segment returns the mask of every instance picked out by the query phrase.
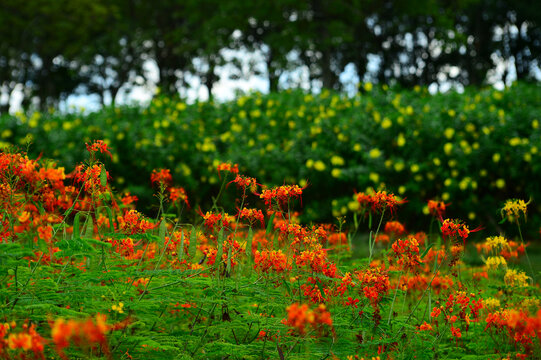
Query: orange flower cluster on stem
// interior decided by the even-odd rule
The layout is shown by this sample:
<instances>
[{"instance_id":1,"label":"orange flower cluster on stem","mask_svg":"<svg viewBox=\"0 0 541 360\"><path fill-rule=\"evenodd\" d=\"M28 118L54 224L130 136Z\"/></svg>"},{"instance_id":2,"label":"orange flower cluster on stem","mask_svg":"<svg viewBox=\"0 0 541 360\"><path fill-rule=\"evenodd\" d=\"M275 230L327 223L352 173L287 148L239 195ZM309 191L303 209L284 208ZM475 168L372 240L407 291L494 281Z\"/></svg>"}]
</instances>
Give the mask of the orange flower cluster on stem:
<instances>
[{"instance_id":1,"label":"orange flower cluster on stem","mask_svg":"<svg viewBox=\"0 0 541 360\"><path fill-rule=\"evenodd\" d=\"M415 238L405 238L407 239L397 241L393 243L392 248L394 252L398 267L402 270L412 270L414 271L418 270L418 266L421 262L419 254L419 244Z\"/></svg>"},{"instance_id":2,"label":"orange flower cluster on stem","mask_svg":"<svg viewBox=\"0 0 541 360\"><path fill-rule=\"evenodd\" d=\"M241 211L240 209L238 215L240 219L245 219L252 225L256 222L260 222L262 228L263 226L264 228L264 215L262 211L258 209L249 209L244 207Z\"/></svg>"},{"instance_id":3,"label":"orange flower cluster on stem","mask_svg":"<svg viewBox=\"0 0 541 360\"><path fill-rule=\"evenodd\" d=\"M404 225L397 221L390 221L386 223L384 227L384 232L395 237L395 238L404 235L406 232Z\"/></svg>"},{"instance_id":4,"label":"orange flower cluster on stem","mask_svg":"<svg viewBox=\"0 0 541 360\"><path fill-rule=\"evenodd\" d=\"M471 232L475 232L481 230L481 227L471 230L468 227L464 222L458 219L444 219L446 220L441 219L442 224L441 227L442 236L445 238L449 238L455 240L459 238L463 240L464 246L466 241L466 240Z\"/></svg>"},{"instance_id":5,"label":"orange flower cluster on stem","mask_svg":"<svg viewBox=\"0 0 541 360\"><path fill-rule=\"evenodd\" d=\"M9 332L17 326L15 322L0 324L0 357L3 358L8 359L12 358L13 353L8 353L8 351L22 351L21 355L21 359L26 359L28 358L25 353L32 351L34 359L45 359L43 352L44 350L44 346L46 342L41 335L38 334L35 328L36 324L31 324L29 327L27 323L22 324L22 331L9 333Z\"/></svg>"},{"instance_id":6,"label":"orange flower cluster on stem","mask_svg":"<svg viewBox=\"0 0 541 360\"><path fill-rule=\"evenodd\" d=\"M506 309L488 314L486 318L486 326L485 330L493 329L498 333L503 333L518 346L522 346L525 354L517 354L518 358L532 358L536 355L534 353L535 341L537 341L537 348L541 343L541 310L538 310L536 314L532 316L522 310L510 309Z\"/></svg>"},{"instance_id":7,"label":"orange flower cluster on stem","mask_svg":"<svg viewBox=\"0 0 541 360\"><path fill-rule=\"evenodd\" d=\"M290 199L301 199L302 193L304 189L296 185L283 185L275 188L263 190L259 197L264 200L265 204L268 208L272 207L274 201L283 209Z\"/></svg>"},{"instance_id":8,"label":"orange flower cluster on stem","mask_svg":"<svg viewBox=\"0 0 541 360\"><path fill-rule=\"evenodd\" d=\"M258 184L256 179L251 177L249 177L242 175L237 174L235 179L233 180L229 183L227 184L234 183L235 183L236 186L244 191L248 190L247 189L253 193L257 192L257 188Z\"/></svg>"},{"instance_id":9,"label":"orange flower cluster on stem","mask_svg":"<svg viewBox=\"0 0 541 360\"><path fill-rule=\"evenodd\" d=\"M110 156L112 160L113 156L109 150L108 145L102 140L95 140L92 144L88 144L88 143L85 144L88 152L92 154L93 154L99 151L100 153L104 153Z\"/></svg>"},{"instance_id":10,"label":"orange flower cluster on stem","mask_svg":"<svg viewBox=\"0 0 541 360\"><path fill-rule=\"evenodd\" d=\"M144 233L148 230L152 229L156 227L156 225L145 219L142 214L135 210L129 210L122 216L116 217L121 231L126 234L131 235L139 233Z\"/></svg>"},{"instance_id":11,"label":"orange flower cluster on stem","mask_svg":"<svg viewBox=\"0 0 541 360\"><path fill-rule=\"evenodd\" d=\"M222 172L229 172L236 175L237 174L239 173L238 164L225 163L221 163L216 167L220 177Z\"/></svg>"},{"instance_id":12,"label":"orange flower cluster on stem","mask_svg":"<svg viewBox=\"0 0 541 360\"><path fill-rule=\"evenodd\" d=\"M64 352L65 348L69 347L71 340L78 346L87 346L91 347L100 346L102 351L110 358L111 356L108 347L106 336L107 332L116 328L106 324L106 316L98 313L94 319L90 318L86 320L65 320L60 318L50 322L51 328L51 336L57 352L62 359L68 359Z\"/></svg>"},{"instance_id":13,"label":"orange flower cluster on stem","mask_svg":"<svg viewBox=\"0 0 541 360\"><path fill-rule=\"evenodd\" d=\"M157 185L162 184L166 186L168 186L172 183L173 179L169 169L154 169L151 174L151 182L153 185Z\"/></svg>"},{"instance_id":14,"label":"orange flower cluster on stem","mask_svg":"<svg viewBox=\"0 0 541 360\"><path fill-rule=\"evenodd\" d=\"M389 275L383 268L379 267L358 271L356 274L358 280L360 283L360 289L362 289L363 294L369 301L376 311L379 307L379 303L384 295L388 294L390 286Z\"/></svg>"},{"instance_id":15,"label":"orange flower cluster on stem","mask_svg":"<svg viewBox=\"0 0 541 360\"><path fill-rule=\"evenodd\" d=\"M82 165L77 165L74 171L71 176L72 176L76 184L83 184L85 191L90 194L99 194L103 193L107 191L107 183L102 183L101 177L102 171L105 171L106 176L107 180L111 180L108 172L104 170L103 165L99 164L95 164L90 167L80 164Z\"/></svg>"},{"instance_id":16,"label":"orange flower cluster on stem","mask_svg":"<svg viewBox=\"0 0 541 360\"><path fill-rule=\"evenodd\" d=\"M254 269L266 273L270 272L271 270L277 273L281 273L287 271L291 269L291 264L286 255L280 250L272 250L268 251L264 250L260 252L258 251L255 252L254 261L255 262Z\"/></svg>"},{"instance_id":17,"label":"orange flower cluster on stem","mask_svg":"<svg viewBox=\"0 0 541 360\"><path fill-rule=\"evenodd\" d=\"M172 203L183 202L186 204L187 208L190 208L190 206L187 194L185 189L181 187L171 187L168 189L169 193L169 198Z\"/></svg>"},{"instance_id":18,"label":"orange flower cluster on stem","mask_svg":"<svg viewBox=\"0 0 541 360\"><path fill-rule=\"evenodd\" d=\"M437 218L442 218L445 214L446 208L451 204L446 204L442 201L433 200L429 200L427 205L428 207L429 213L433 216Z\"/></svg>"},{"instance_id":19,"label":"orange flower cluster on stem","mask_svg":"<svg viewBox=\"0 0 541 360\"><path fill-rule=\"evenodd\" d=\"M287 319L283 319L282 323L295 329L299 334L304 335L307 333L307 327L317 331L318 335L322 335L326 327L328 327L334 332L333 324L330 313L324 304L320 304L317 308L313 310L306 304L299 305L298 303L294 303L286 308L287 314Z\"/></svg>"},{"instance_id":20,"label":"orange flower cluster on stem","mask_svg":"<svg viewBox=\"0 0 541 360\"><path fill-rule=\"evenodd\" d=\"M378 191L372 194L360 193L357 194L356 199L359 203L363 209L368 209L374 213L383 211L388 210L392 213L396 210L397 206L402 204L406 202L406 200L399 200L394 194L383 191Z\"/></svg>"}]
</instances>

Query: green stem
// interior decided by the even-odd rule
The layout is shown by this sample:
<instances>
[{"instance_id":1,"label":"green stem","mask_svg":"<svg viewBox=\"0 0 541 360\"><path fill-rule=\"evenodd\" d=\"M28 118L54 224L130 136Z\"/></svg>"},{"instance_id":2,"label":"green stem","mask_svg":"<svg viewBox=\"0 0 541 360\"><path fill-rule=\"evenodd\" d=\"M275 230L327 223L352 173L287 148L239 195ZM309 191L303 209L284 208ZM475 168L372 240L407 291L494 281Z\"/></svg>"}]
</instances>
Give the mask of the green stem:
<instances>
[{"instance_id":1,"label":"green stem","mask_svg":"<svg viewBox=\"0 0 541 360\"><path fill-rule=\"evenodd\" d=\"M374 240L372 240L372 233L370 234L369 239L369 244L370 248L369 249L370 251L368 265L370 265L372 259L373 253L373 249L375 245L375 239L376 239L380 229L383 219L385 212L385 208L382 212L378 226L374 235Z\"/></svg>"},{"instance_id":2,"label":"green stem","mask_svg":"<svg viewBox=\"0 0 541 360\"><path fill-rule=\"evenodd\" d=\"M529 265L532 276L532 279L534 283L536 282L534 270L527 252L526 246L524 243L523 237L522 235L520 223L517 220L518 231L519 229L519 234L521 241L522 246L523 244L525 254Z\"/></svg>"}]
</instances>

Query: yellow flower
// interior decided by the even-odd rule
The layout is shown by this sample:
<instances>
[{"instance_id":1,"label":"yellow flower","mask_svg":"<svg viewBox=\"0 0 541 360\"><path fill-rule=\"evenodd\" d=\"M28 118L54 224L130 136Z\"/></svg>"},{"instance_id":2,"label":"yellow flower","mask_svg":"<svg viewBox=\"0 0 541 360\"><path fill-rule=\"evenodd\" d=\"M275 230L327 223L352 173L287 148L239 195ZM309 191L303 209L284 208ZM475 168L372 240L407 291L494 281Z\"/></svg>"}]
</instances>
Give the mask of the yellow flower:
<instances>
[{"instance_id":1,"label":"yellow flower","mask_svg":"<svg viewBox=\"0 0 541 360\"><path fill-rule=\"evenodd\" d=\"M501 304L499 299L492 298L488 298L483 300L484 306L489 309L493 310L498 309L501 307Z\"/></svg>"},{"instance_id":2,"label":"yellow flower","mask_svg":"<svg viewBox=\"0 0 541 360\"><path fill-rule=\"evenodd\" d=\"M499 179L497 180L496 181L496 187L501 189L505 187L506 183L505 185L505 180L503 179Z\"/></svg>"},{"instance_id":3,"label":"yellow flower","mask_svg":"<svg viewBox=\"0 0 541 360\"><path fill-rule=\"evenodd\" d=\"M377 158L381 156L381 151L379 149L375 148L373 149L371 149L369 153L370 158Z\"/></svg>"},{"instance_id":4,"label":"yellow flower","mask_svg":"<svg viewBox=\"0 0 541 360\"><path fill-rule=\"evenodd\" d=\"M447 139L451 139L454 135L455 131L453 128L447 128L446 130L445 128L444 134Z\"/></svg>"},{"instance_id":5,"label":"yellow flower","mask_svg":"<svg viewBox=\"0 0 541 360\"><path fill-rule=\"evenodd\" d=\"M371 92L373 88L373 84L369 82L368 82L364 84L364 87L365 91L370 92Z\"/></svg>"},{"instance_id":6,"label":"yellow flower","mask_svg":"<svg viewBox=\"0 0 541 360\"><path fill-rule=\"evenodd\" d=\"M485 262L485 263L488 269L496 269L501 266L506 266L507 264L505 258L504 258L501 256L491 256L490 258L489 256Z\"/></svg>"},{"instance_id":7,"label":"yellow flower","mask_svg":"<svg viewBox=\"0 0 541 360\"><path fill-rule=\"evenodd\" d=\"M403 147L405 145L406 141L405 137L403 133L400 133L397 138L397 144L399 147Z\"/></svg>"},{"instance_id":8,"label":"yellow flower","mask_svg":"<svg viewBox=\"0 0 541 360\"><path fill-rule=\"evenodd\" d=\"M402 162L398 162L394 164L394 168L396 172L400 172L401 171L405 168L405 164Z\"/></svg>"},{"instance_id":9,"label":"yellow flower","mask_svg":"<svg viewBox=\"0 0 541 360\"><path fill-rule=\"evenodd\" d=\"M491 249L489 250L494 250L498 251L504 248L504 247L508 247L508 241L502 236L494 236L492 237L488 237L486 240L485 245Z\"/></svg>"},{"instance_id":10,"label":"yellow flower","mask_svg":"<svg viewBox=\"0 0 541 360\"><path fill-rule=\"evenodd\" d=\"M528 286L528 276L522 271L520 271L512 269L508 269L504 277L504 280L507 285L512 286L523 287Z\"/></svg>"},{"instance_id":11,"label":"yellow flower","mask_svg":"<svg viewBox=\"0 0 541 360\"><path fill-rule=\"evenodd\" d=\"M369 178L372 182L377 183L379 182L379 175L377 173L373 173L373 172L369 174Z\"/></svg>"},{"instance_id":12,"label":"yellow flower","mask_svg":"<svg viewBox=\"0 0 541 360\"><path fill-rule=\"evenodd\" d=\"M343 166L345 163L344 159L341 157L337 155L335 155L331 157L331 164L333 164L335 166Z\"/></svg>"},{"instance_id":13,"label":"yellow flower","mask_svg":"<svg viewBox=\"0 0 541 360\"><path fill-rule=\"evenodd\" d=\"M383 129L387 129L391 127L392 126L392 122L389 118L385 117L382 122L381 125Z\"/></svg>"},{"instance_id":14,"label":"yellow flower","mask_svg":"<svg viewBox=\"0 0 541 360\"><path fill-rule=\"evenodd\" d=\"M450 155L452 151L453 147L453 144L451 143L446 143L444 146L444 152L448 155Z\"/></svg>"},{"instance_id":15,"label":"yellow flower","mask_svg":"<svg viewBox=\"0 0 541 360\"><path fill-rule=\"evenodd\" d=\"M357 201L352 201L348 202L348 209L351 211L357 211L360 207L360 203Z\"/></svg>"},{"instance_id":16,"label":"yellow flower","mask_svg":"<svg viewBox=\"0 0 541 360\"><path fill-rule=\"evenodd\" d=\"M336 178L340 177L341 171L340 169L335 168L331 171L331 175Z\"/></svg>"},{"instance_id":17,"label":"yellow flower","mask_svg":"<svg viewBox=\"0 0 541 360\"><path fill-rule=\"evenodd\" d=\"M324 171L326 169L326 165L320 160L317 160L314 164L314 168L318 171Z\"/></svg>"},{"instance_id":18,"label":"yellow flower","mask_svg":"<svg viewBox=\"0 0 541 360\"><path fill-rule=\"evenodd\" d=\"M503 217L505 212L505 216L514 218L518 219L522 213L526 218L527 210L527 205L532 201L525 202L524 200L516 199L510 199L505 202L504 206L501 211Z\"/></svg>"}]
</instances>

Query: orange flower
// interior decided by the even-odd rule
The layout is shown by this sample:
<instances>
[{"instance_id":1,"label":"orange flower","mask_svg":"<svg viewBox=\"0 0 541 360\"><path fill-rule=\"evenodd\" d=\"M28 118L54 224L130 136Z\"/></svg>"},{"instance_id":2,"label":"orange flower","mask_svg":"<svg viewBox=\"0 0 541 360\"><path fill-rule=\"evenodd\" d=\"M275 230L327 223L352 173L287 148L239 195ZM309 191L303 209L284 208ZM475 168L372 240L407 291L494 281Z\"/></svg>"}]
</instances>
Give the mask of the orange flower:
<instances>
[{"instance_id":1,"label":"orange flower","mask_svg":"<svg viewBox=\"0 0 541 360\"><path fill-rule=\"evenodd\" d=\"M221 163L217 166L217 170L219 174L219 176L221 176L221 172L225 171L226 172L230 172L236 175L239 171L238 166L238 164L225 163Z\"/></svg>"},{"instance_id":2,"label":"orange flower","mask_svg":"<svg viewBox=\"0 0 541 360\"><path fill-rule=\"evenodd\" d=\"M263 190L259 197L264 200L266 206L271 207L274 199L281 208L287 203L289 199L293 199L297 198L302 200L301 198L304 188L302 188L297 185L283 185L275 188Z\"/></svg>"},{"instance_id":3,"label":"orange flower","mask_svg":"<svg viewBox=\"0 0 541 360\"><path fill-rule=\"evenodd\" d=\"M102 140L96 140L91 144L90 145L87 143L85 144L88 152L92 154L98 151L101 153L105 153L109 155L112 159L113 157L109 150L108 145Z\"/></svg>"},{"instance_id":4,"label":"orange flower","mask_svg":"<svg viewBox=\"0 0 541 360\"><path fill-rule=\"evenodd\" d=\"M181 187L173 187L169 188L169 199L170 199L172 203L176 203L177 201L181 201L185 203L188 208L190 208L190 204L189 203L187 194L185 189Z\"/></svg>"},{"instance_id":5,"label":"orange flower","mask_svg":"<svg viewBox=\"0 0 541 360\"><path fill-rule=\"evenodd\" d=\"M404 225L397 221L390 221L385 224L384 230L386 234L387 233L396 237L403 235L406 231Z\"/></svg>"},{"instance_id":6,"label":"orange flower","mask_svg":"<svg viewBox=\"0 0 541 360\"><path fill-rule=\"evenodd\" d=\"M446 204L442 201L430 200L428 202L428 208L431 215L440 218L444 216L446 209L446 207L450 205L451 204Z\"/></svg>"},{"instance_id":7,"label":"orange flower","mask_svg":"<svg viewBox=\"0 0 541 360\"><path fill-rule=\"evenodd\" d=\"M378 191L373 194L369 195L362 193L357 193L357 200L363 208L367 209L368 207L373 212L380 212L389 209L392 214L398 205L402 204L406 202L406 200L398 200L394 194L383 191Z\"/></svg>"},{"instance_id":8,"label":"orange flower","mask_svg":"<svg viewBox=\"0 0 541 360\"><path fill-rule=\"evenodd\" d=\"M151 178L151 182L153 185L156 184L170 185L172 182L172 176L169 169L155 169L152 171Z\"/></svg>"},{"instance_id":9,"label":"orange flower","mask_svg":"<svg viewBox=\"0 0 541 360\"><path fill-rule=\"evenodd\" d=\"M311 310L307 304L298 305L298 303L294 303L286 308L287 314L287 319L282 320L283 324L294 328L302 335L306 333L306 327L310 327L317 330L320 335L324 325L330 327L334 332L332 320L329 312L324 304L320 304L315 310Z\"/></svg>"},{"instance_id":10,"label":"orange flower","mask_svg":"<svg viewBox=\"0 0 541 360\"><path fill-rule=\"evenodd\" d=\"M262 272L267 273L272 270L277 273L280 273L291 269L291 264L288 260L285 254L283 254L281 250L275 251L276 250L268 251L265 250L260 252L258 251L255 252L254 261L255 262L254 269L258 270Z\"/></svg>"}]
</instances>

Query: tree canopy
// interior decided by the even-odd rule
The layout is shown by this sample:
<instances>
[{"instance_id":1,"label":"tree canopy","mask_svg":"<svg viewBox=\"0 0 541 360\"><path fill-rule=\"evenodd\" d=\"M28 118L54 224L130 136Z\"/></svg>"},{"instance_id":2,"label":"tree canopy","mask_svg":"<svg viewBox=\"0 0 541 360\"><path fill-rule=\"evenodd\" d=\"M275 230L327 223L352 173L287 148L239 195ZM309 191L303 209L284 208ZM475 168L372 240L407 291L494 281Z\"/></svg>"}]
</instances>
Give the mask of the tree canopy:
<instances>
[{"instance_id":1,"label":"tree canopy","mask_svg":"<svg viewBox=\"0 0 541 360\"><path fill-rule=\"evenodd\" d=\"M148 83L145 62L153 61L159 70L158 85L163 92L173 95L182 95L188 85L187 76L197 77L212 99L213 89L220 76L215 69L227 63L238 68L227 76L240 78L246 76L239 62L225 57L226 49L263 54L264 71L255 67L251 71L267 78L271 92L277 90L288 80L281 81L282 75L297 68L307 71L309 86L341 89L340 76L348 66L353 66L359 79L385 83L395 82L405 87L445 83L480 85L496 81L506 81L511 74L519 80L535 80L539 72L541 48L541 3L498 0L376 0L338 0L330 2L321 0L234 1L200 0L167 0L156 2L137 0L0 0L0 112L8 111L11 98L16 91L23 95L23 106L53 107L73 93L97 94L103 103L107 97L113 104L120 90ZM376 63L376 67L369 68L370 59Z\"/></svg>"}]
</instances>

